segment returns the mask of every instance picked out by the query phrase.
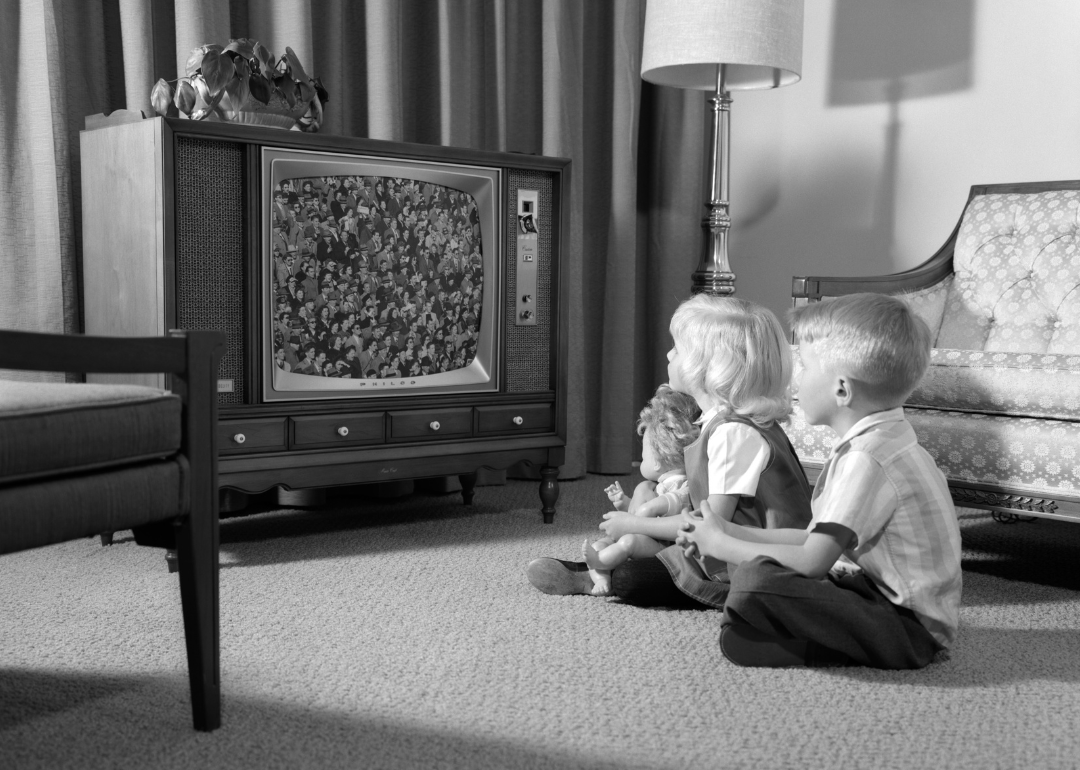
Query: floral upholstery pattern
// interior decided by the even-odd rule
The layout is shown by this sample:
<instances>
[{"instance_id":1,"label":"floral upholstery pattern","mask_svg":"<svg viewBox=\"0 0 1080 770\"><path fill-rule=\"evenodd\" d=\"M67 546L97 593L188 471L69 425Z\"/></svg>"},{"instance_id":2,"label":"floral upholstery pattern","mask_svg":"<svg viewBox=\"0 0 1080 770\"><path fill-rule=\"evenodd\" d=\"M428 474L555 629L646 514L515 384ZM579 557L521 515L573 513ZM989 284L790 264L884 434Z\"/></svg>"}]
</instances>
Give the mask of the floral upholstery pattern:
<instances>
[{"instance_id":1,"label":"floral upholstery pattern","mask_svg":"<svg viewBox=\"0 0 1080 770\"><path fill-rule=\"evenodd\" d=\"M907 405L949 410L957 410L1014 416L1041 417L1070 420L1080 420L1080 355L1058 355L934 349L930 366L922 381L907 400Z\"/></svg>"},{"instance_id":2,"label":"floral upholstery pattern","mask_svg":"<svg viewBox=\"0 0 1080 770\"><path fill-rule=\"evenodd\" d=\"M1080 488L1080 423L1044 419L1010 417L905 407L905 416L915 430L921 444L934 458L938 466L950 480L1005 486L1041 495L1056 492L1076 495ZM837 438L830 428L807 425L801 411L797 408L786 430L802 462L819 465L825 461Z\"/></svg>"},{"instance_id":3,"label":"floral upholstery pattern","mask_svg":"<svg viewBox=\"0 0 1080 770\"><path fill-rule=\"evenodd\" d=\"M972 198L963 216L953 255L954 276L947 293L942 321L937 328L936 346L957 349L1030 353L1080 354L1080 190L1053 190L1038 193L988 194Z\"/></svg>"}]
</instances>

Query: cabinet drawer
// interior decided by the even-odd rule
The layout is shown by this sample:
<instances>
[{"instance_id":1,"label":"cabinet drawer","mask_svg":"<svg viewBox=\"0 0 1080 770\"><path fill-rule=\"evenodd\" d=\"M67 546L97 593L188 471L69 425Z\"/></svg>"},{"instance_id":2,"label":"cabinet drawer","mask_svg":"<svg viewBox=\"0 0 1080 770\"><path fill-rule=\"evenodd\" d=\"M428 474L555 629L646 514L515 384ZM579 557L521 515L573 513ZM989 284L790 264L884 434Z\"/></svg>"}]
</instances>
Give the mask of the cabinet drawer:
<instances>
[{"instance_id":1,"label":"cabinet drawer","mask_svg":"<svg viewBox=\"0 0 1080 770\"><path fill-rule=\"evenodd\" d=\"M379 443L384 441L384 415L381 411L374 413L292 417L292 444L296 447L328 446Z\"/></svg>"},{"instance_id":2,"label":"cabinet drawer","mask_svg":"<svg viewBox=\"0 0 1080 770\"><path fill-rule=\"evenodd\" d=\"M478 430L479 434L502 434L552 431L554 422L552 404L522 404L476 407Z\"/></svg>"},{"instance_id":3,"label":"cabinet drawer","mask_svg":"<svg viewBox=\"0 0 1080 770\"><path fill-rule=\"evenodd\" d=\"M279 450L286 449L286 419L281 417L258 419L220 421L218 427L218 437L219 453L223 455Z\"/></svg>"},{"instance_id":4,"label":"cabinet drawer","mask_svg":"<svg viewBox=\"0 0 1080 770\"><path fill-rule=\"evenodd\" d=\"M469 435L472 431L473 413L470 407L462 408L417 410L390 412L390 437L397 440L404 439L437 439L444 436L454 436Z\"/></svg>"}]
</instances>

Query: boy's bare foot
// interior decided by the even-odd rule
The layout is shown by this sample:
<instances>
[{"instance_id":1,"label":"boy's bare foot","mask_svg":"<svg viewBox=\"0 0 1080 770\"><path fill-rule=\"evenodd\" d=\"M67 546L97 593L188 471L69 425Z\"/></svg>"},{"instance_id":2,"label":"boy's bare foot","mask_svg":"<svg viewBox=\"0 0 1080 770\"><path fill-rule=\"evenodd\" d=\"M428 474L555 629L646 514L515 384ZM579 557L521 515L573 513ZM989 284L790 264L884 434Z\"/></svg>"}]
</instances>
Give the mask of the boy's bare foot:
<instances>
[{"instance_id":1,"label":"boy's bare foot","mask_svg":"<svg viewBox=\"0 0 1080 770\"><path fill-rule=\"evenodd\" d=\"M560 595L591 594L594 585L586 564L581 562L571 562L549 557L541 557L530 562L526 568L526 575L530 583L539 590L547 594Z\"/></svg>"}]
</instances>

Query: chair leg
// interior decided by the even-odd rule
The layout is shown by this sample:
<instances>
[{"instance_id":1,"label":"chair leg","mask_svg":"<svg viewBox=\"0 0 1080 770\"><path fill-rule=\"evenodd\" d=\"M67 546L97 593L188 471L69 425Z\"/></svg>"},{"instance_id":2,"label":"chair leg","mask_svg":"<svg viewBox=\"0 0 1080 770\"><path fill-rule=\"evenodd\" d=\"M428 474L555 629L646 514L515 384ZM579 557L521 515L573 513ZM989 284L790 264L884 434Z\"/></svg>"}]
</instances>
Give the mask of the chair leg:
<instances>
[{"instance_id":1,"label":"chair leg","mask_svg":"<svg viewBox=\"0 0 1080 770\"><path fill-rule=\"evenodd\" d=\"M194 726L199 731L212 731L220 726L221 716L220 681L219 554L219 539L217 515L215 510L212 518L194 513L186 519L177 531L177 555L187 650Z\"/></svg>"}]
</instances>

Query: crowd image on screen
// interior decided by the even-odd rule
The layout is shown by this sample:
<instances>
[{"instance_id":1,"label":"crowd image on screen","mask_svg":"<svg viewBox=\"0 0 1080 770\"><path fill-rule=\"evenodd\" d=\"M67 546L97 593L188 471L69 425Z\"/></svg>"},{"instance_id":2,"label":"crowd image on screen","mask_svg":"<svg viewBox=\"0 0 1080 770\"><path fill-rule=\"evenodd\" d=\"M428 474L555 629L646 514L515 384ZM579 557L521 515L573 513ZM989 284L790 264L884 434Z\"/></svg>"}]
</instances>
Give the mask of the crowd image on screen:
<instances>
[{"instance_id":1,"label":"crowd image on screen","mask_svg":"<svg viewBox=\"0 0 1080 770\"><path fill-rule=\"evenodd\" d=\"M479 215L474 197L456 189L411 179L376 176L333 176L284 180L274 187L271 222L274 360L279 369L301 375L359 379L410 378L467 368L475 356L480 326L483 289L483 269Z\"/></svg>"}]
</instances>

